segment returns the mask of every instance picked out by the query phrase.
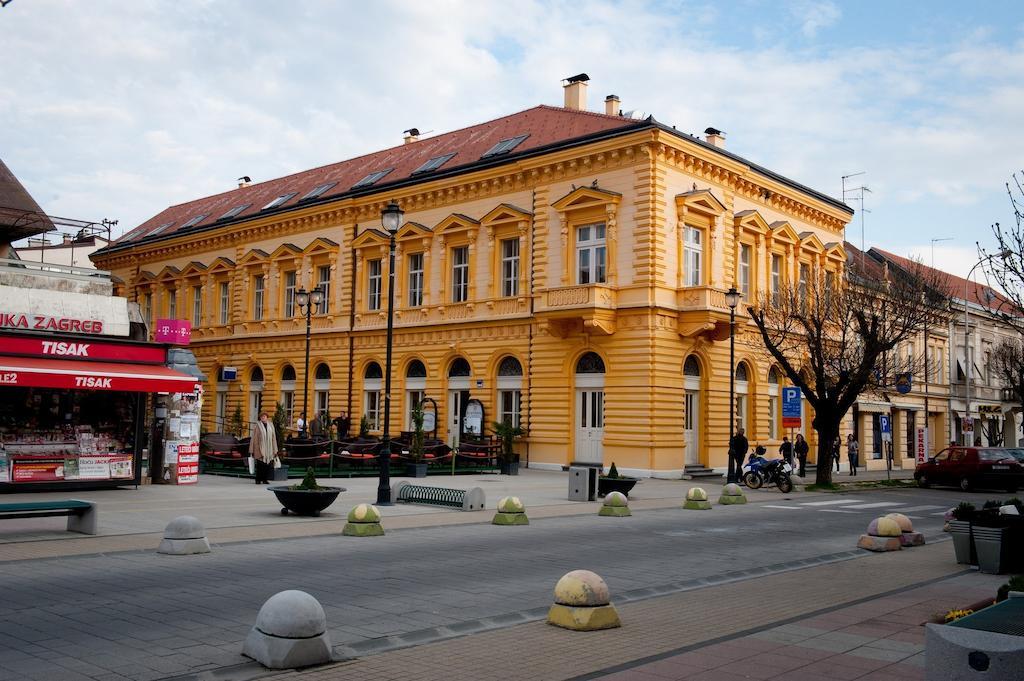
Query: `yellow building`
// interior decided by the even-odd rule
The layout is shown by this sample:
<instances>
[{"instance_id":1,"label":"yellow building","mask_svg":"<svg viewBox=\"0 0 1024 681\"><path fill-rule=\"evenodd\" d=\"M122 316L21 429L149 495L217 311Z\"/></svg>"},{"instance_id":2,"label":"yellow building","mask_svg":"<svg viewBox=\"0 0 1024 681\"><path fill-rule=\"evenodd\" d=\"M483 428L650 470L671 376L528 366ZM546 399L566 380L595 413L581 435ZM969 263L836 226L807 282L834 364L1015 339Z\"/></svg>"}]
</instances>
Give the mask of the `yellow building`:
<instances>
[{"instance_id":1,"label":"yellow building","mask_svg":"<svg viewBox=\"0 0 1024 681\"><path fill-rule=\"evenodd\" d=\"M456 443L469 399L481 400L485 421L519 419L529 434L520 444L521 460L533 467L560 468L572 462L615 463L622 473L677 478L687 465L725 466L729 428L729 313L723 292L734 285L750 299L775 287L845 267L842 232L852 213L844 204L725 151L723 135L710 128L702 140L650 119L619 114L617 97L608 97L604 114L585 111L586 81L575 79L565 86L565 107L540 107L423 140L412 129L399 147L170 207L92 257L99 267L111 270L150 318L176 317L193 321L192 348L211 381L211 431L239 405L250 420L262 404L282 403L301 414L305 322L295 305L295 290L323 286L327 295L312 317L310 400L318 410L366 417L380 431L386 323L388 237L380 225L380 210L393 199L406 213L397 237L392 432L408 429L410 407L425 395L437 401L439 436ZM775 445L781 438L780 373L772 368L752 324L737 311L736 409L752 443ZM224 366L238 367L238 381L218 381Z\"/></svg>"}]
</instances>

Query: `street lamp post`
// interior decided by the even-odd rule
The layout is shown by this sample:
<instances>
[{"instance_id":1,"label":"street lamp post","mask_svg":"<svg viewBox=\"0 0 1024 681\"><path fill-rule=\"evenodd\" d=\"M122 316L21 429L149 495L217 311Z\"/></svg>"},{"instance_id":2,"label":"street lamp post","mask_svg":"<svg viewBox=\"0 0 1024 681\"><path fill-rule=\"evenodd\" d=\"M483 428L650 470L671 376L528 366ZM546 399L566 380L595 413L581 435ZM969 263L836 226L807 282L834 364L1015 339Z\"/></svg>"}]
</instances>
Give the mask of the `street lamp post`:
<instances>
[{"instance_id":1,"label":"street lamp post","mask_svg":"<svg viewBox=\"0 0 1024 681\"><path fill-rule=\"evenodd\" d=\"M404 213L396 202L392 201L380 212L382 225L389 235L388 304L386 343L385 379L383 439L381 445L379 459L379 476L376 505L392 506L389 473L391 443L390 438L390 408L393 340L394 300L395 255L395 236L401 224Z\"/></svg>"},{"instance_id":2,"label":"street lamp post","mask_svg":"<svg viewBox=\"0 0 1024 681\"><path fill-rule=\"evenodd\" d=\"M295 295L296 302L300 309L300 313L304 315L306 320L305 351L304 380L302 415L302 426L299 437L306 438L308 430L308 400L309 366L311 331L311 317L313 309L319 305L323 298L323 291L318 287L309 292L301 288Z\"/></svg>"},{"instance_id":3,"label":"street lamp post","mask_svg":"<svg viewBox=\"0 0 1024 681\"><path fill-rule=\"evenodd\" d=\"M730 356L729 369L730 375L729 379L730 393L728 412L729 416L730 429L727 482L732 483L737 482L737 474L734 463L734 457L731 449L733 438L735 434L735 345L735 311L741 296L734 286L725 295L727 304L730 309Z\"/></svg>"}]
</instances>

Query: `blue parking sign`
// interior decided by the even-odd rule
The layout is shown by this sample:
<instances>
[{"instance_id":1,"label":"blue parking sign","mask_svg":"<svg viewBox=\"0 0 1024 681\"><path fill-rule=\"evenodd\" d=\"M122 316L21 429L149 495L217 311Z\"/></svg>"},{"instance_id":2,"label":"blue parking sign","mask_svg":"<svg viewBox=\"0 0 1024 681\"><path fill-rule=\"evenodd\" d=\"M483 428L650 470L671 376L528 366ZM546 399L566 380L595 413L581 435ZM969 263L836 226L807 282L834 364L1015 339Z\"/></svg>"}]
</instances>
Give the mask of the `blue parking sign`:
<instances>
[{"instance_id":1,"label":"blue parking sign","mask_svg":"<svg viewBox=\"0 0 1024 681\"><path fill-rule=\"evenodd\" d=\"M802 409L802 400L800 387L783 387L782 392L783 402L782 407L783 427L788 428L799 428L801 425Z\"/></svg>"},{"instance_id":2,"label":"blue parking sign","mask_svg":"<svg viewBox=\"0 0 1024 681\"><path fill-rule=\"evenodd\" d=\"M880 415L879 417L880 431L883 433L891 433L891 423L890 416L886 415Z\"/></svg>"}]
</instances>

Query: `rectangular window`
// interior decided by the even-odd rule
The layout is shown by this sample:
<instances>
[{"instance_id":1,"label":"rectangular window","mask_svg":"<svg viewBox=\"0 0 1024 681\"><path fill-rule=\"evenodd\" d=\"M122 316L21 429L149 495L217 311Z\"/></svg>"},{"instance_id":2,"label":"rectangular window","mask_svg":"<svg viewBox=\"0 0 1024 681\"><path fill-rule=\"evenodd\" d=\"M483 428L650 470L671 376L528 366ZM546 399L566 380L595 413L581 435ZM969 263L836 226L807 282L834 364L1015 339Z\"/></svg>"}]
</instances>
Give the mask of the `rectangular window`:
<instances>
[{"instance_id":1,"label":"rectangular window","mask_svg":"<svg viewBox=\"0 0 1024 681\"><path fill-rule=\"evenodd\" d=\"M699 286L703 284L702 262L703 244L703 231L697 228L686 226L684 234L684 266L685 286Z\"/></svg>"},{"instance_id":2,"label":"rectangular window","mask_svg":"<svg viewBox=\"0 0 1024 681\"><path fill-rule=\"evenodd\" d=\"M375 259L367 262L367 309L372 311L381 310L382 274L382 259Z\"/></svg>"},{"instance_id":3,"label":"rectangular window","mask_svg":"<svg viewBox=\"0 0 1024 681\"><path fill-rule=\"evenodd\" d=\"M258 321L263 319L264 311L264 278L261 274L253 278L253 319Z\"/></svg>"},{"instance_id":4,"label":"rectangular window","mask_svg":"<svg viewBox=\"0 0 1024 681\"><path fill-rule=\"evenodd\" d=\"M219 286L220 310L220 324L228 324L230 320L230 291L228 282L221 282Z\"/></svg>"},{"instance_id":5,"label":"rectangular window","mask_svg":"<svg viewBox=\"0 0 1024 681\"><path fill-rule=\"evenodd\" d=\"M177 291L174 289L168 289L168 319L177 319Z\"/></svg>"},{"instance_id":6,"label":"rectangular window","mask_svg":"<svg viewBox=\"0 0 1024 681\"><path fill-rule=\"evenodd\" d=\"M747 420L746 416L747 410L747 396L744 394L737 394L735 397L735 420L737 428L742 428L747 431ZM749 439L752 439L752 433L745 432ZM744 452L744 457L747 455Z\"/></svg>"},{"instance_id":7,"label":"rectangular window","mask_svg":"<svg viewBox=\"0 0 1024 681\"><path fill-rule=\"evenodd\" d=\"M940 384L944 382L944 349L941 347L935 347L934 356L935 367L933 377L933 383L938 383Z\"/></svg>"},{"instance_id":8,"label":"rectangular window","mask_svg":"<svg viewBox=\"0 0 1024 681\"><path fill-rule=\"evenodd\" d=\"M405 429L408 431L413 431L414 427L412 415L416 407L421 403L425 396L425 392L421 390L408 390L406 393L406 424Z\"/></svg>"},{"instance_id":9,"label":"rectangular window","mask_svg":"<svg viewBox=\"0 0 1024 681\"><path fill-rule=\"evenodd\" d=\"M782 256L774 254L771 257L771 290L772 302L777 304L781 293L782 279Z\"/></svg>"},{"instance_id":10,"label":"rectangular window","mask_svg":"<svg viewBox=\"0 0 1024 681\"><path fill-rule=\"evenodd\" d=\"M319 418L323 424L324 423L329 422L329 391L325 390L320 390L315 392L314 399L314 409L313 418Z\"/></svg>"},{"instance_id":11,"label":"rectangular window","mask_svg":"<svg viewBox=\"0 0 1024 681\"><path fill-rule=\"evenodd\" d=\"M808 296L809 267L806 263L799 266L799 301L801 308L805 309L807 304Z\"/></svg>"},{"instance_id":12,"label":"rectangular window","mask_svg":"<svg viewBox=\"0 0 1024 681\"><path fill-rule=\"evenodd\" d=\"M408 255L408 305L411 307L421 307L423 303L424 265L424 257L423 253L414 253Z\"/></svg>"},{"instance_id":13,"label":"rectangular window","mask_svg":"<svg viewBox=\"0 0 1024 681\"><path fill-rule=\"evenodd\" d=\"M192 315L192 327L198 327L202 325L202 285L194 285L192 289L193 310Z\"/></svg>"},{"instance_id":14,"label":"rectangular window","mask_svg":"<svg viewBox=\"0 0 1024 681\"><path fill-rule=\"evenodd\" d=\"M769 396L768 400L769 434L769 439L778 439L779 427L779 402L777 396Z\"/></svg>"},{"instance_id":15,"label":"rectangular window","mask_svg":"<svg viewBox=\"0 0 1024 681\"><path fill-rule=\"evenodd\" d=\"M606 279L606 243L605 239L606 227L604 223L596 223L579 226L576 233L577 279L578 284L604 283Z\"/></svg>"},{"instance_id":16,"label":"rectangular window","mask_svg":"<svg viewBox=\"0 0 1024 681\"><path fill-rule=\"evenodd\" d=\"M283 309L285 318L291 318L295 316L295 298L297 279L297 271L290 271L285 273L284 278L284 285L283 290L284 302Z\"/></svg>"},{"instance_id":17,"label":"rectangular window","mask_svg":"<svg viewBox=\"0 0 1024 681\"><path fill-rule=\"evenodd\" d=\"M322 299L317 309L317 314L327 314L329 311L329 294L331 275L331 269L329 265L318 267L317 271L318 275L318 287L322 292Z\"/></svg>"},{"instance_id":18,"label":"rectangular window","mask_svg":"<svg viewBox=\"0 0 1024 681\"><path fill-rule=\"evenodd\" d=\"M751 294L751 267L752 251L751 246L742 243L740 247L739 260L738 281L740 291L744 299L749 301Z\"/></svg>"},{"instance_id":19,"label":"rectangular window","mask_svg":"<svg viewBox=\"0 0 1024 681\"><path fill-rule=\"evenodd\" d=\"M227 403L227 399L228 395L227 391L218 390L216 395L215 416L215 427L217 431L222 433L227 432L228 424L226 423Z\"/></svg>"},{"instance_id":20,"label":"rectangular window","mask_svg":"<svg viewBox=\"0 0 1024 681\"><path fill-rule=\"evenodd\" d=\"M146 293L144 297L144 314L148 329L152 329L153 323L153 297L152 293Z\"/></svg>"},{"instance_id":21,"label":"rectangular window","mask_svg":"<svg viewBox=\"0 0 1024 681\"><path fill-rule=\"evenodd\" d=\"M520 426L520 414L521 390L501 390L499 393L499 417L501 423L507 423L515 427Z\"/></svg>"},{"instance_id":22,"label":"rectangular window","mask_svg":"<svg viewBox=\"0 0 1024 681\"><path fill-rule=\"evenodd\" d=\"M452 249L452 302L457 303L466 302L468 298L469 266L468 256L469 257L468 245Z\"/></svg>"},{"instance_id":23,"label":"rectangular window","mask_svg":"<svg viewBox=\"0 0 1024 681\"><path fill-rule=\"evenodd\" d=\"M502 296L507 297L517 296L519 292L519 280L520 264L519 239L509 239L501 241L502 264L501 262L502 282Z\"/></svg>"},{"instance_id":24,"label":"rectangular window","mask_svg":"<svg viewBox=\"0 0 1024 681\"><path fill-rule=\"evenodd\" d=\"M280 394L281 403L286 417L286 424L292 424L295 416L294 411L294 390L283 390Z\"/></svg>"},{"instance_id":25,"label":"rectangular window","mask_svg":"<svg viewBox=\"0 0 1024 681\"><path fill-rule=\"evenodd\" d=\"M381 392L374 390L364 392L364 409L365 415L368 421L370 430L379 430L380 408Z\"/></svg>"}]
</instances>

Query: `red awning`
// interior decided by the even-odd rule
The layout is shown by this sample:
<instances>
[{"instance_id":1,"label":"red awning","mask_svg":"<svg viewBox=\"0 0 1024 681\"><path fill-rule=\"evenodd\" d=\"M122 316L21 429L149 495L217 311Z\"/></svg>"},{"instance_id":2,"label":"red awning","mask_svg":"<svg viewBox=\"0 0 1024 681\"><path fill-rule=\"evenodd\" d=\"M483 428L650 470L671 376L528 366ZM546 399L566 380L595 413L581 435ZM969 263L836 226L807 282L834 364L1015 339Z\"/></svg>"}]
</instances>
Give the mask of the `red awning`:
<instances>
[{"instance_id":1,"label":"red awning","mask_svg":"<svg viewBox=\"0 0 1024 681\"><path fill-rule=\"evenodd\" d=\"M128 364L27 357L0 356L0 386L17 386L88 390L105 390L156 393L193 393L199 381L193 377L159 365Z\"/></svg>"}]
</instances>

